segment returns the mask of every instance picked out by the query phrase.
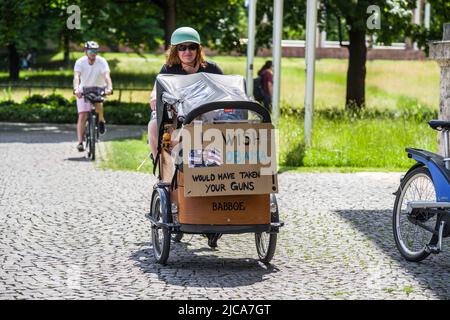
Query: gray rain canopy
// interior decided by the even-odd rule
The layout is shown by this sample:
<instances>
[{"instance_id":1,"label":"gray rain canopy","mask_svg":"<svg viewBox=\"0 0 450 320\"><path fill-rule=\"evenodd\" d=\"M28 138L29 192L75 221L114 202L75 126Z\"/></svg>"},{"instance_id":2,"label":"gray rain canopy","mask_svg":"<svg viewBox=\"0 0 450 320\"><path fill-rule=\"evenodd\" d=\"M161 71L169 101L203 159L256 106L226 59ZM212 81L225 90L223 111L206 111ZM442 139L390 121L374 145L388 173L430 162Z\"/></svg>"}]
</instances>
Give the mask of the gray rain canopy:
<instances>
[{"instance_id":1,"label":"gray rain canopy","mask_svg":"<svg viewBox=\"0 0 450 320\"><path fill-rule=\"evenodd\" d=\"M157 92L157 110L158 126L161 130L161 124L166 122L167 118L167 113L165 109L163 98L170 97L171 102L169 104L174 105L176 110L186 118L185 124L195 119L199 119L208 122L220 120L231 121L244 121L248 119L248 111L250 110L261 116L264 122L270 122L270 115L266 109L257 102L246 95L244 78L239 75L223 75L207 73L194 73L196 74L184 75L162 74L157 76L156 86Z\"/></svg>"},{"instance_id":2,"label":"gray rain canopy","mask_svg":"<svg viewBox=\"0 0 450 320\"><path fill-rule=\"evenodd\" d=\"M194 109L208 102L231 101L253 101L246 94L244 88L244 77L237 75L221 75L202 72L188 75L183 75L161 74L157 76L157 81L165 91L179 100L183 105L183 110L186 115Z\"/></svg>"}]
</instances>

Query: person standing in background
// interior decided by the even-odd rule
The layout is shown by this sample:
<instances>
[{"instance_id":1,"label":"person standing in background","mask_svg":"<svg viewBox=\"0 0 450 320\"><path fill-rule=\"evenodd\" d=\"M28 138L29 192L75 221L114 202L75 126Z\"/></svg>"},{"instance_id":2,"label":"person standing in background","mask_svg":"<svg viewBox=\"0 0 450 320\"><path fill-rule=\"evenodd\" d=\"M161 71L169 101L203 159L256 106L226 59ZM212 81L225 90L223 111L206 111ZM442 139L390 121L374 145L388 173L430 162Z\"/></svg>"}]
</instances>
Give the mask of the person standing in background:
<instances>
[{"instance_id":1,"label":"person standing in background","mask_svg":"<svg viewBox=\"0 0 450 320\"><path fill-rule=\"evenodd\" d=\"M271 109L272 101L273 79L273 68L272 61L268 60L258 72L258 75L261 79L261 84L263 99L263 103L266 108L270 111Z\"/></svg>"}]
</instances>

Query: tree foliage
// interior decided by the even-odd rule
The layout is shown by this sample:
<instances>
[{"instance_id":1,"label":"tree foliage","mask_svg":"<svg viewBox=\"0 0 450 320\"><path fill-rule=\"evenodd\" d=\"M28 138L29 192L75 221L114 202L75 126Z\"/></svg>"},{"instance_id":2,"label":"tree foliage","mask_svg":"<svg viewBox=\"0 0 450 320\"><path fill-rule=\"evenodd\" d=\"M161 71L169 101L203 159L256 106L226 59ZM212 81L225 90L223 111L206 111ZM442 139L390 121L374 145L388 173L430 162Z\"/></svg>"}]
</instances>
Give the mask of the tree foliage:
<instances>
[{"instance_id":1,"label":"tree foliage","mask_svg":"<svg viewBox=\"0 0 450 320\"><path fill-rule=\"evenodd\" d=\"M413 25L411 29L411 37L417 42L419 47L423 49L428 53L428 45L429 41L442 40L443 31L443 27L444 23L450 23L450 2L446 0L428 0L431 6L430 15L430 27L428 30L423 23L419 25Z\"/></svg>"},{"instance_id":2,"label":"tree foliage","mask_svg":"<svg viewBox=\"0 0 450 320\"><path fill-rule=\"evenodd\" d=\"M305 32L306 10L306 1L284 0L283 21L283 39L304 39ZM273 0L259 0L257 3L256 32L256 47L260 48L264 47L269 48L272 46L273 28Z\"/></svg>"},{"instance_id":3,"label":"tree foliage","mask_svg":"<svg viewBox=\"0 0 450 320\"><path fill-rule=\"evenodd\" d=\"M96 39L100 42L113 47L120 45L126 45L136 50L143 49L147 50L156 48L160 43L160 39L163 35L162 31L159 27L159 17L157 13L157 8L147 2L129 2L101 0L94 1L82 1L82 28L79 32L85 40L90 39Z\"/></svg>"},{"instance_id":4,"label":"tree foliage","mask_svg":"<svg viewBox=\"0 0 450 320\"><path fill-rule=\"evenodd\" d=\"M347 84L346 107L356 112L365 106L365 83L367 51L366 40L366 36L371 36L377 43L381 43L387 45L400 38L404 38L411 33L411 18L412 10L415 6L416 0L322 0L320 13L322 26L330 24L337 25L339 40L343 40L345 33L348 38L349 64L347 75Z\"/></svg>"},{"instance_id":5,"label":"tree foliage","mask_svg":"<svg viewBox=\"0 0 450 320\"><path fill-rule=\"evenodd\" d=\"M242 33L239 27L241 19L245 19L245 13L243 10L243 1L235 0L230 0L226 1L220 0L210 0L206 1L194 0L178 0L177 5L180 10L177 21L177 27L186 26L191 26L199 31L203 43L210 47L224 51L239 50L240 43L239 43Z\"/></svg>"}]
</instances>

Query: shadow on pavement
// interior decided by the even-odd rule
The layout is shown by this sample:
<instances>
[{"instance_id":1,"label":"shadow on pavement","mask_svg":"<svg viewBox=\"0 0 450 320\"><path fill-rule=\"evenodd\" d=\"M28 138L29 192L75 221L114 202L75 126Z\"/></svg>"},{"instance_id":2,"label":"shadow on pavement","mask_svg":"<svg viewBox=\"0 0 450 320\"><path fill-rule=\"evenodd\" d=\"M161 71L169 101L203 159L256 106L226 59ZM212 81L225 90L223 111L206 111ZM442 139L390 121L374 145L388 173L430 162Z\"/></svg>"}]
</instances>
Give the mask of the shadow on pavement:
<instances>
[{"instance_id":1,"label":"shadow on pavement","mask_svg":"<svg viewBox=\"0 0 450 320\"><path fill-rule=\"evenodd\" d=\"M0 143L60 143L71 142L76 143L76 128L75 124L54 124L32 123L10 123L2 122L0 125ZM107 125L107 133L103 136L101 136L100 140L107 141L115 139L132 138L142 138L142 134L148 129L144 126L112 125Z\"/></svg>"},{"instance_id":2,"label":"shadow on pavement","mask_svg":"<svg viewBox=\"0 0 450 320\"><path fill-rule=\"evenodd\" d=\"M424 286L428 288L441 298L446 299L450 299L450 249L448 238L444 239L443 244L443 252L437 255L431 255L426 259L419 263L409 262L404 259L398 251L393 237L392 224L392 210L339 210L334 212L338 214L349 222L357 230L373 242L390 257Z\"/></svg>"},{"instance_id":3,"label":"shadow on pavement","mask_svg":"<svg viewBox=\"0 0 450 320\"><path fill-rule=\"evenodd\" d=\"M64 161L68 161L81 162L93 162L84 156L80 156L82 157L72 157L64 159Z\"/></svg>"},{"instance_id":4,"label":"shadow on pavement","mask_svg":"<svg viewBox=\"0 0 450 320\"><path fill-rule=\"evenodd\" d=\"M0 143L52 143L71 142L76 140L75 126L67 124L50 124L28 123L0 123Z\"/></svg>"},{"instance_id":5,"label":"shadow on pavement","mask_svg":"<svg viewBox=\"0 0 450 320\"><path fill-rule=\"evenodd\" d=\"M216 254L221 250L216 250L208 248L194 249L189 249L189 244L183 242L177 243L171 242L171 249L167 265L163 266L155 262L151 243L141 244L147 248L137 251L129 258L134 260L144 273L152 273L157 274L160 280L172 285L196 287L205 287L216 288L220 287L229 288L251 285L263 281L265 275L280 271L273 265L266 266L257 260L252 258L221 258ZM202 253L200 256L196 253Z\"/></svg>"}]
</instances>

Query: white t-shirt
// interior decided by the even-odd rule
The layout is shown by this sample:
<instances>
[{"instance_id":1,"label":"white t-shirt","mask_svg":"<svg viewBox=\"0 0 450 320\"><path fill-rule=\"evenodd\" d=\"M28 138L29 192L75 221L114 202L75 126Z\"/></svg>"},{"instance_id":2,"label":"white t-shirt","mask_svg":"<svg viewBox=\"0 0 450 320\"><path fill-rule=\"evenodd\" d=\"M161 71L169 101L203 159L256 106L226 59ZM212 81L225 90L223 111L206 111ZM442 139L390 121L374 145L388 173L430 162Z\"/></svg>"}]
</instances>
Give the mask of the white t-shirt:
<instances>
[{"instance_id":1,"label":"white t-shirt","mask_svg":"<svg viewBox=\"0 0 450 320\"><path fill-rule=\"evenodd\" d=\"M84 87L94 87L92 86L101 87L105 87L106 83L104 75L110 71L107 61L102 57L96 56L95 62L91 65L89 64L87 56L83 56L76 61L74 68L74 72L80 72L80 90Z\"/></svg>"}]
</instances>

